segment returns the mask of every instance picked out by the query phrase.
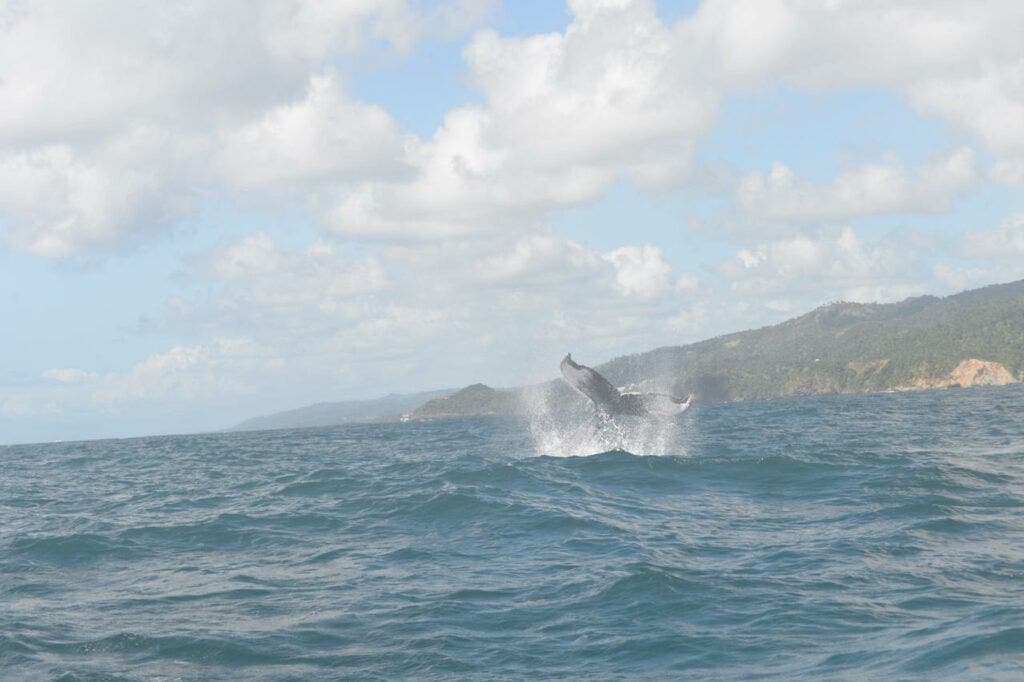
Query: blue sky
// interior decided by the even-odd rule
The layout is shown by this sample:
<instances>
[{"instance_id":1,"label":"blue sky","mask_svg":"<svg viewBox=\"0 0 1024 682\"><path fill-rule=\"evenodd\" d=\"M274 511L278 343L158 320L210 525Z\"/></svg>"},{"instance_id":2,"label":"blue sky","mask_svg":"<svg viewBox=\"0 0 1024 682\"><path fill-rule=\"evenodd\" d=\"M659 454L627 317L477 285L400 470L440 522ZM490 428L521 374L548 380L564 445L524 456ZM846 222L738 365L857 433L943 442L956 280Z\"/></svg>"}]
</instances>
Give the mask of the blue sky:
<instances>
[{"instance_id":1,"label":"blue sky","mask_svg":"<svg viewBox=\"0 0 1024 682\"><path fill-rule=\"evenodd\" d=\"M217 429L256 414L312 403L484 381L505 386L546 379L565 349L588 362L782 320L834 299L891 301L923 293L939 294L1024 277L1024 12L1017 3L840 3L607 0L505 2L478 0L218 3L186 15L149 2L55 9L29 2L0 12L0 200L0 443Z\"/></svg>"}]
</instances>

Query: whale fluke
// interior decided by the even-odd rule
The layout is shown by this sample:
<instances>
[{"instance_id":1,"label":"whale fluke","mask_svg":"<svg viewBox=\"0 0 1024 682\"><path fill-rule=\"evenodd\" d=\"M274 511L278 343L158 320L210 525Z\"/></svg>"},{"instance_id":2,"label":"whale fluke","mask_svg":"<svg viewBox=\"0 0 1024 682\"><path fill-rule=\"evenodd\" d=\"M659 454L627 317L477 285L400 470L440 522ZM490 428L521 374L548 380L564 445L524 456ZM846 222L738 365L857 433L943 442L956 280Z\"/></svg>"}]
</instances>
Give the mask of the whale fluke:
<instances>
[{"instance_id":1,"label":"whale fluke","mask_svg":"<svg viewBox=\"0 0 1024 682\"><path fill-rule=\"evenodd\" d=\"M622 415L645 416L670 416L684 412L692 404L692 395L683 400L669 395L652 393L622 393L594 369L575 362L569 353L565 356L560 364L561 373L568 384L591 400L599 412L609 416Z\"/></svg>"}]
</instances>

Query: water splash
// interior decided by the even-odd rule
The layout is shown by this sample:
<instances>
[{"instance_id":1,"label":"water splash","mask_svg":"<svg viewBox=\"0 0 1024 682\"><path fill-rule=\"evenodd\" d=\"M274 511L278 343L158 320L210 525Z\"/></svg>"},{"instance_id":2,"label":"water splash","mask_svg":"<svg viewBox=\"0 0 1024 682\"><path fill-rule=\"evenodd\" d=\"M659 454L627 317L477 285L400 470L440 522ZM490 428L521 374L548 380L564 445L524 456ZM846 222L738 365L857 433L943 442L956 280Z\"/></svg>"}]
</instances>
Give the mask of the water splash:
<instances>
[{"instance_id":1,"label":"water splash","mask_svg":"<svg viewBox=\"0 0 1024 682\"><path fill-rule=\"evenodd\" d=\"M520 395L523 413L527 418L537 454L562 457L590 455L615 450L620 450L639 455L685 454L689 427L682 417L633 417L629 416L605 417L597 414L590 403L573 394L567 397L548 384L523 391Z\"/></svg>"}]
</instances>

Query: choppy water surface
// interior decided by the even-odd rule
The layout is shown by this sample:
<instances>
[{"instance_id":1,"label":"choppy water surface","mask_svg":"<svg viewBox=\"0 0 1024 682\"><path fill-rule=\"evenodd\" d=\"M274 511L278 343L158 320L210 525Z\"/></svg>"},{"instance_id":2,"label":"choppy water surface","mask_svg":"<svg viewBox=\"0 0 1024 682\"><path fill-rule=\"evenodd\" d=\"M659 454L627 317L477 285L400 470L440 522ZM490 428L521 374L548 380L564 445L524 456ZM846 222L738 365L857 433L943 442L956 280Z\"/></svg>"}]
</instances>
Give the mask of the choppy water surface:
<instances>
[{"instance_id":1,"label":"choppy water surface","mask_svg":"<svg viewBox=\"0 0 1024 682\"><path fill-rule=\"evenodd\" d=\"M206 678L619 678L692 676L718 678L1018 677L1024 673L1024 390L1014 388L915 394L801 399L759 404L696 407L680 419L673 452L643 457L621 451L571 458L536 454L560 442L515 422L475 421L354 426L307 430L168 437L0 448L0 677L13 679Z\"/></svg>"}]
</instances>

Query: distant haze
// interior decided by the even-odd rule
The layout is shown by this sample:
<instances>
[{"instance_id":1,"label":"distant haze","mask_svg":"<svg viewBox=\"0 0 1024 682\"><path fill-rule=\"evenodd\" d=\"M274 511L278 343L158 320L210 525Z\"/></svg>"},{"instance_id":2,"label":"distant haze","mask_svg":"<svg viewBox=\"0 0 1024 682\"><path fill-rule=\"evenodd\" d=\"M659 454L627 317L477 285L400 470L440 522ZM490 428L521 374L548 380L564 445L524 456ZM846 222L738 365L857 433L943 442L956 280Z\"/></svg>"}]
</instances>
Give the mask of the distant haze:
<instances>
[{"instance_id":1,"label":"distant haze","mask_svg":"<svg viewBox=\"0 0 1024 682\"><path fill-rule=\"evenodd\" d=\"M282 412L246 420L236 425L233 430L254 430L300 428L337 425L346 423L387 419L397 419L429 400L451 394L454 390L440 390L413 394L391 395L382 398L336 402L319 403Z\"/></svg>"},{"instance_id":2,"label":"distant haze","mask_svg":"<svg viewBox=\"0 0 1024 682\"><path fill-rule=\"evenodd\" d=\"M734 333L685 346L664 347L602 363L597 368L625 392L661 392L680 397L692 395L702 404L822 394L907 391L1016 384L1024 379L1024 280L964 292L942 299L926 295L891 304L834 303L771 327ZM501 390L477 383L461 389L347 403L320 404L242 423L241 428L282 428L399 418L398 404L403 405L401 417L416 420L521 415L536 421L539 401L548 412L552 407L573 408L585 415L594 411L587 401L559 379L544 385Z\"/></svg>"},{"instance_id":3,"label":"distant haze","mask_svg":"<svg viewBox=\"0 0 1024 682\"><path fill-rule=\"evenodd\" d=\"M208 430L307 405L474 384L509 387L550 380L553 362L569 351L592 362L776 324L833 301L890 303L925 294L938 296L1024 277L1024 91L1021 64L1024 6L1019 0L867 2L612 0L517 2L506 0L259 0L181 5L154 0L0 5L0 443Z\"/></svg>"}]
</instances>

